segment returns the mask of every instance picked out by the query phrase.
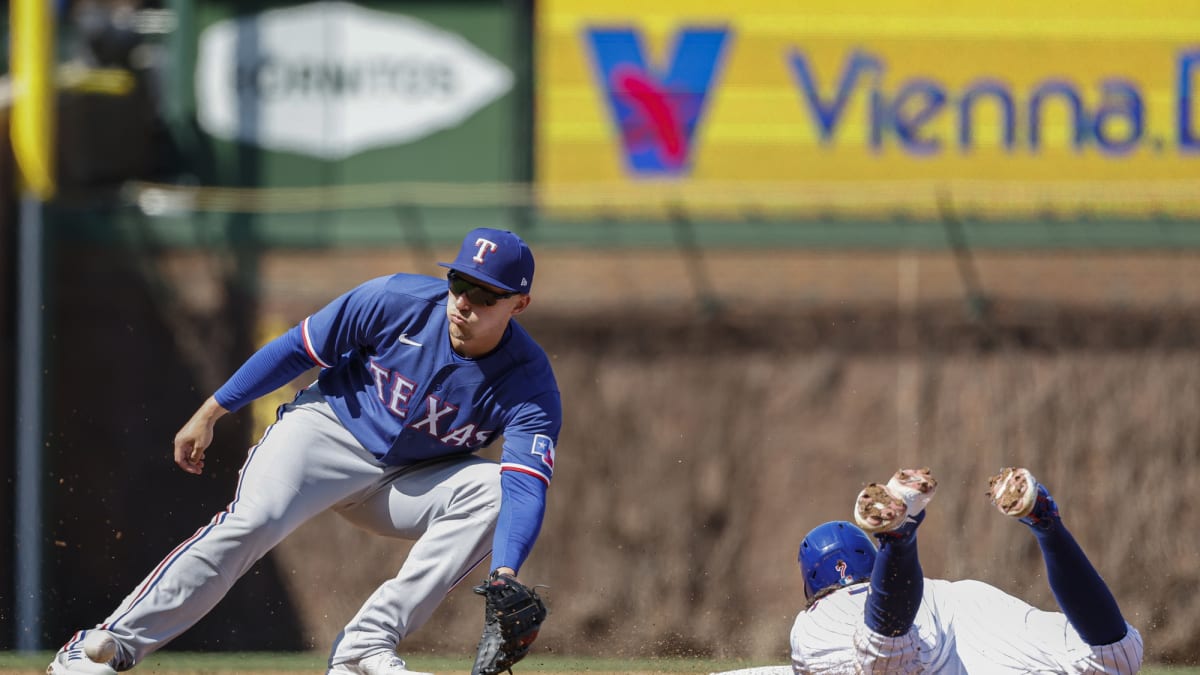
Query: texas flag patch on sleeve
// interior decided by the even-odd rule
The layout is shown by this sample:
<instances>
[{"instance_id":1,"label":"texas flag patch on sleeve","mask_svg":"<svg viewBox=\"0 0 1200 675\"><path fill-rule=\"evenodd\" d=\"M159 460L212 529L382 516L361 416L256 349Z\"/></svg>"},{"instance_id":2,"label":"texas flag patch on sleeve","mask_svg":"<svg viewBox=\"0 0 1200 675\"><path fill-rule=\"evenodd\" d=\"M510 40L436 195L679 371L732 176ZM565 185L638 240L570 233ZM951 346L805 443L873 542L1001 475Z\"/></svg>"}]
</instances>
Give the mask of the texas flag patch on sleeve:
<instances>
[{"instance_id":1,"label":"texas flag patch on sleeve","mask_svg":"<svg viewBox=\"0 0 1200 675\"><path fill-rule=\"evenodd\" d=\"M548 486L553 475L555 459L555 446L553 437L542 434L535 434L531 438L511 439L515 443L511 446L506 438L505 451L505 461L501 462L501 471L514 471L534 476Z\"/></svg>"},{"instance_id":2,"label":"texas flag patch on sleeve","mask_svg":"<svg viewBox=\"0 0 1200 675\"><path fill-rule=\"evenodd\" d=\"M531 453L539 457L541 461L552 473L554 468L554 452L555 452L553 440L548 436L540 434L536 434L533 439Z\"/></svg>"}]
</instances>

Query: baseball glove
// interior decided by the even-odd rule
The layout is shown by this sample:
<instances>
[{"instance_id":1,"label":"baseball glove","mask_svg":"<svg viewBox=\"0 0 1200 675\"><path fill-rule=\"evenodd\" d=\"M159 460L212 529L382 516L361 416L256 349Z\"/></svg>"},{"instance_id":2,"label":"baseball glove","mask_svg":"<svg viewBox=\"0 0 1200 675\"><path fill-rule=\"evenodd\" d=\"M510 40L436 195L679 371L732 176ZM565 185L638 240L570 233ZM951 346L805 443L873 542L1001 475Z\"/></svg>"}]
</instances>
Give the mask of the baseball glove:
<instances>
[{"instance_id":1,"label":"baseball glove","mask_svg":"<svg viewBox=\"0 0 1200 675\"><path fill-rule=\"evenodd\" d=\"M511 667L527 655L547 614L546 607L536 591L526 586L513 576L493 573L485 582L473 589L475 593L484 596L485 602L484 626L471 675L496 675L507 670L511 675Z\"/></svg>"}]
</instances>

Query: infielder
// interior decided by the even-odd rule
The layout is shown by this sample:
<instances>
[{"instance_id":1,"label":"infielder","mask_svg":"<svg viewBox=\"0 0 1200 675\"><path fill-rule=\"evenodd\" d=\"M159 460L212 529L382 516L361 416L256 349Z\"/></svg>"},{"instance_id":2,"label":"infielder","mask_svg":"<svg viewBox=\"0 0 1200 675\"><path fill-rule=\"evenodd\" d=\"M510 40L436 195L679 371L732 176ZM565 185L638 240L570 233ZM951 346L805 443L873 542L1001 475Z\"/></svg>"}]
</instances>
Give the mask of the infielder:
<instances>
[{"instance_id":1,"label":"infielder","mask_svg":"<svg viewBox=\"0 0 1200 675\"><path fill-rule=\"evenodd\" d=\"M917 529L938 485L928 469L900 470L886 485L870 484L859 494L853 514L857 525L844 521L827 522L810 531L800 544L798 558L803 575L807 606L795 619L791 633L792 666L728 671L727 675L781 675L785 673L1091 673L1118 674L1138 672L1144 648L1139 632L1124 620L1114 597L1062 521L1055 501L1025 468L1006 468L990 479L988 495L1001 512L1027 525L1041 548L1049 584L1062 612L1044 612L990 585L972 580L954 582L924 578L918 557ZM878 550L867 533L879 540Z\"/></svg>"},{"instance_id":2,"label":"infielder","mask_svg":"<svg viewBox=\"0 0 1200 675\"><path fill-rule=\"evenodd\" d=\"M55 675L125 671L202 619L255 562L304 522L329 508L371 533L416 541L398 574L378 587L344 628L331 649L330 675L410 673L395 651L401 640L424 624L449 591L491 553L492 575L516 575L540 532L562 416L559 392L547 355L513 318L528 309L535 264L529 247L514 233L482 227L467 234L445 279L403 273L371 280L344 294L253 354L198 410L174 437L174 460L186 473L201 474L216 420L289 382L315 365L321 368L317 381L280 409L276 421L249 452L229 506L174 549L97 628L77 632L55 656L46 673ZM474 455L502 434L504 440L500 465Z\"/></svg>"}]
</instances>

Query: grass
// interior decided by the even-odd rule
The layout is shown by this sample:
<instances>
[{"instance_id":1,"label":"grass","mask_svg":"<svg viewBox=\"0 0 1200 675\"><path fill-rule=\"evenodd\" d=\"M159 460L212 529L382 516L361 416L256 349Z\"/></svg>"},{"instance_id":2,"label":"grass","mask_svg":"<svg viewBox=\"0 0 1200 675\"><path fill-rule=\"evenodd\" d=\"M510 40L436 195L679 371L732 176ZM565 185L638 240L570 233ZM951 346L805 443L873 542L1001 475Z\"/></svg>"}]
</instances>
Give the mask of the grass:
<instances>
[{"instance_id":1,"label":"grass","mask_svg":"<svg viewBox=\"0 0 1200 675\"><path fill-rule=\"evenodd\" d=\"M257 652L233 653L209 653L161 652L150 657L132 672L140 674L163 673L198 675L214 675L262 673L323 673L326 666L324 655L305 653L279 653ZM769 664L759 664L729 660L671 659L628 659L554 656L533 654L525 659L514 671L537 673L588 673L592 675L609 674L706 673ZM0 652L0 675L41 672L52 656L51 652L31 653ZM411 668L441 673L470 673L471 664L468 657L427 657L417 656L407 659ZM1200 667L1145 666L1141 672L1145 675L1200 675Z\"/></svg>"}]
</instances>

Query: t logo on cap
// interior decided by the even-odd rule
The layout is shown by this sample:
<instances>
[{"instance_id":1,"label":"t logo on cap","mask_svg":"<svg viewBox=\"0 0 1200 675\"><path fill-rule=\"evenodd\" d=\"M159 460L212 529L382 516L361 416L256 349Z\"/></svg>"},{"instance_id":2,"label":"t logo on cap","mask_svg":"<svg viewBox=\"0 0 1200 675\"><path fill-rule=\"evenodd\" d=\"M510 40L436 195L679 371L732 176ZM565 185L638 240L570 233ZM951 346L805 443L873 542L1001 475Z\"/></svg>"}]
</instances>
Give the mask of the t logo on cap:
<instances>
[{"instance_id":1,"label":"t logo on cap","mask_svg":"<svg viewBox=\"0 0 1200 675\"><path fill-rule=\"evenodd\" d=\"M473 258L474 261L480 264L484 264L484 257L486 254L497 250L497 244L481 237L476 239L475 243L479 248L476 254Z\"/></svg>"},{"instance_id":2,"label":"t logo on cap","mask_svg":"<svg viewBox=\"0 0 1200 675\"><path fill-rule=\"evenodd\" d=\"M488 228L476 228L464 237L457 258L451 263L438 262L439 266L451 269L471 278L509 292L528 294L531 288L534 271L534 258L528 245L517 235L510 231Z\"/></svg>"}]
</instances>

